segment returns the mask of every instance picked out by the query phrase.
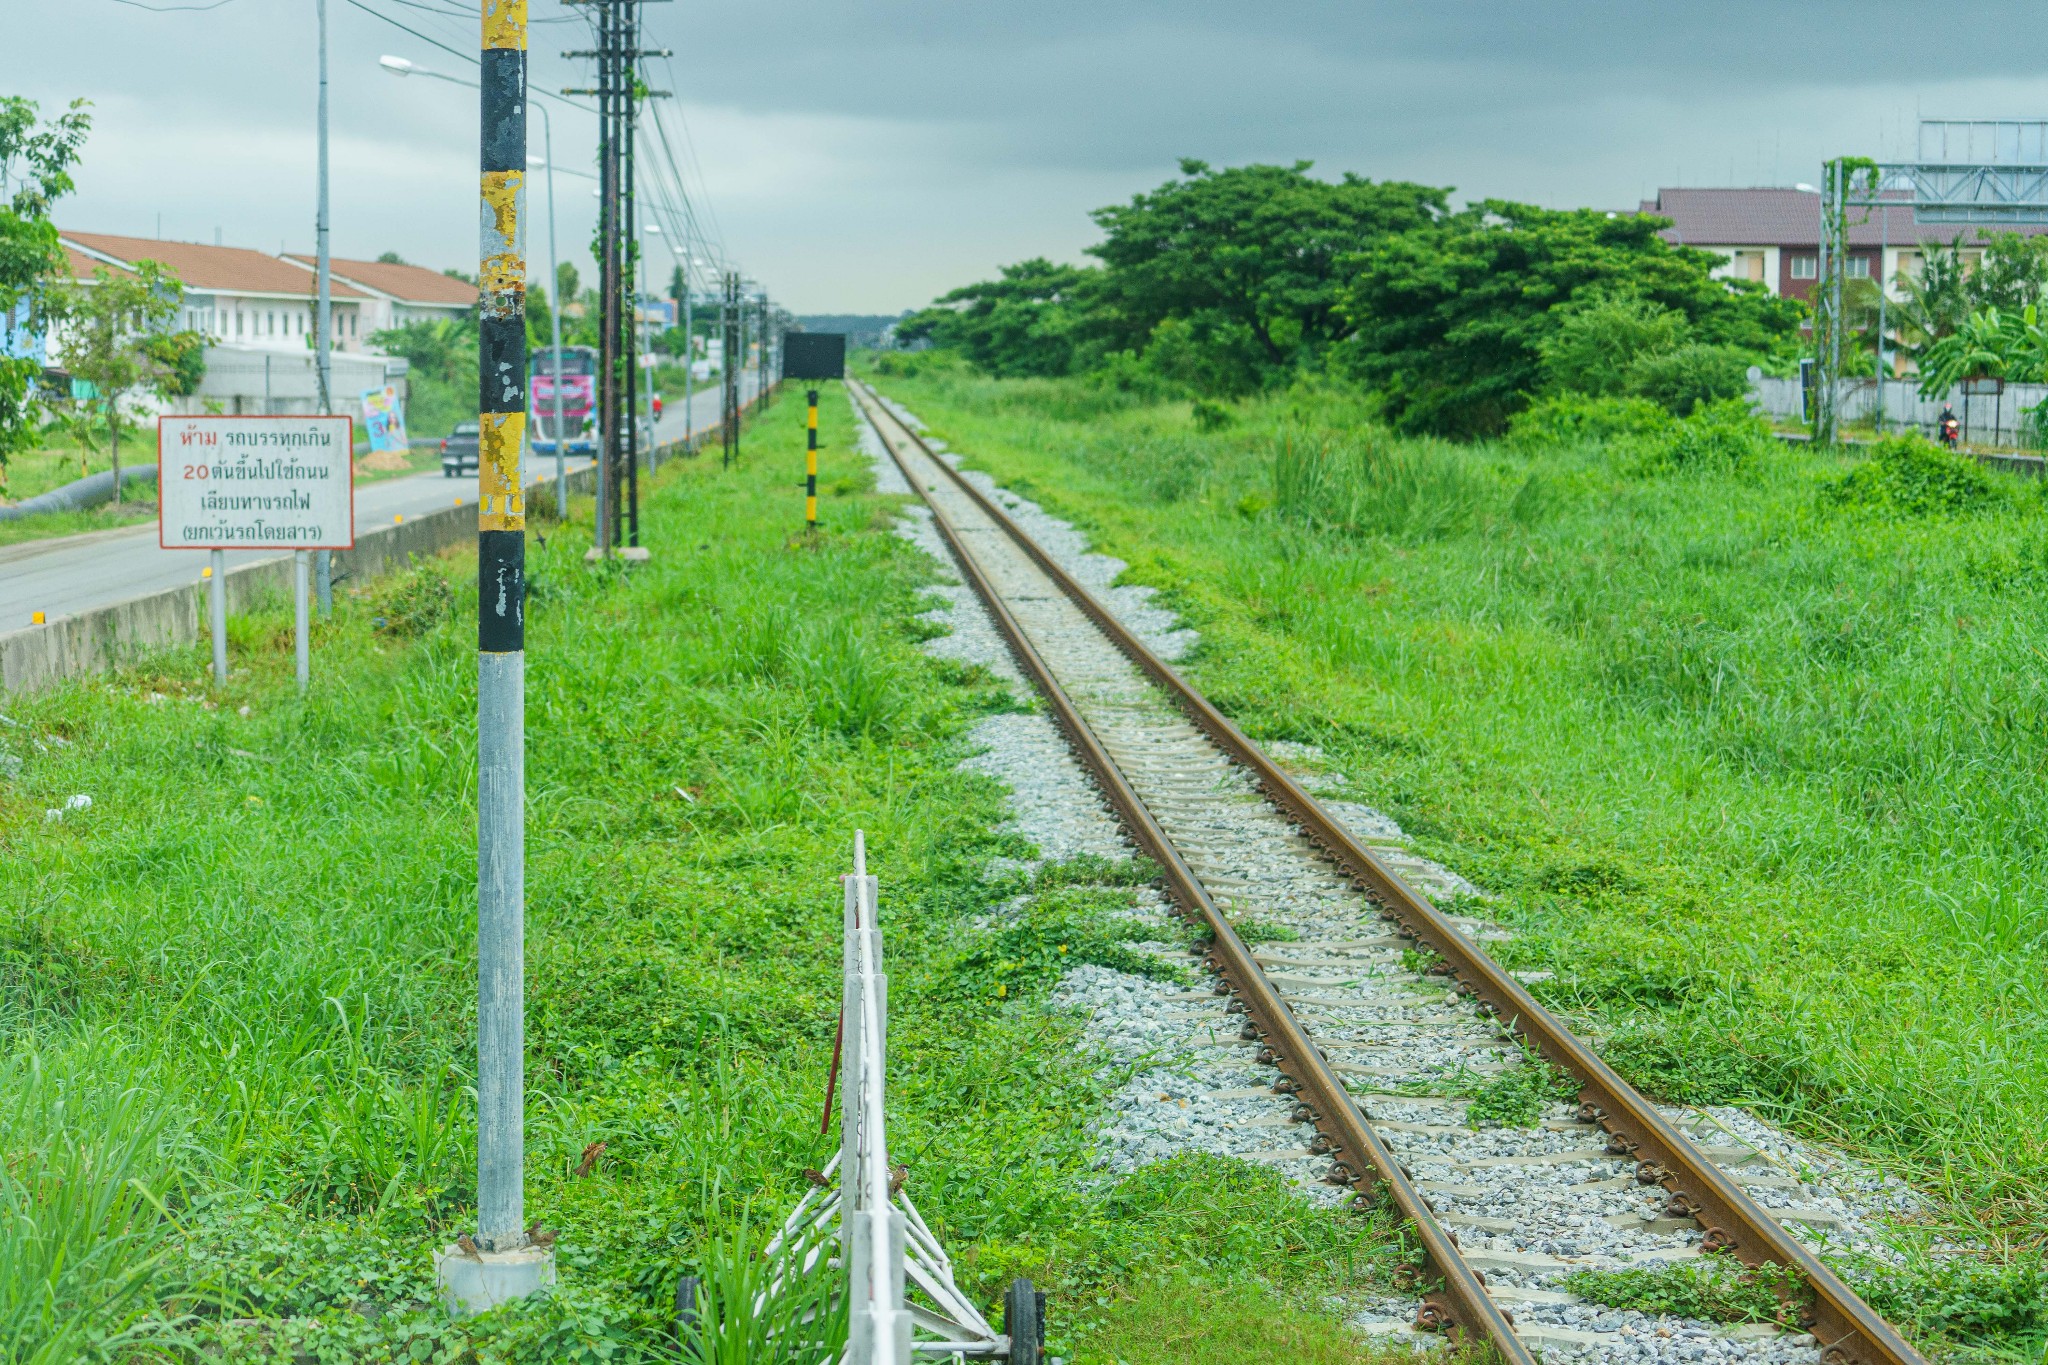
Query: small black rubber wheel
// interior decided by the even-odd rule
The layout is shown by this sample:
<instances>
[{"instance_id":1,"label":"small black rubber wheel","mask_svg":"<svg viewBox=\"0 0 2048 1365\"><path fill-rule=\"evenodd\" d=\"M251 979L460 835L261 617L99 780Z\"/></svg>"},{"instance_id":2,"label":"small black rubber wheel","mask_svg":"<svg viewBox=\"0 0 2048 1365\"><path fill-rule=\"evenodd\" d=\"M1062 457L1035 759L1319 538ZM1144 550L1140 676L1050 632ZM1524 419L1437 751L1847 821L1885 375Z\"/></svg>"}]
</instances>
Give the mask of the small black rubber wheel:
<instances>
[{"instance_id":1,"label":"small black rubber wheel","mask_svg":"<svg viewBox=\"0 0 2048 1365\"><path fill-rule=\"evenodd\" d=\"M684 1275L678 1282L675 1297L676 1321L676 1333L678 1345L685 1345L696 1335L699 1319L699 1294L701 1281L698 1276Z\"/></svg>"},{"instance_id":2,"label":"small black rubber wheel","mask_svg":"<svg viewBox=\"0 0 2048 1365\"><path fill-rule=\"evenodd\" d=\"M1019 1278L1012 1283L1007 1292L1005 1301L1004 1330L1010 1341L1007 1365L1040 1365L1043 1358L1043 1298L1028 1279Z\"/></svg>"}]
</instances>

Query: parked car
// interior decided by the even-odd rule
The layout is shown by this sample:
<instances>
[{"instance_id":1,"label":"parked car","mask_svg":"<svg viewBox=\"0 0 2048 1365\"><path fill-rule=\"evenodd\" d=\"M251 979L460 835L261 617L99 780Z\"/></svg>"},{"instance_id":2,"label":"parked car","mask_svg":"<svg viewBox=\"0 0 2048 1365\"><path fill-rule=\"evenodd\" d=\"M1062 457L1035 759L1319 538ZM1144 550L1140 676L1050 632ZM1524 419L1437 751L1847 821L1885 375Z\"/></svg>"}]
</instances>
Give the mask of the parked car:
<instances>
[{"instance_id":1,"label":"parked car","mask_svg":"<svg viewBox=\"0 0 2048 1365\"><path fill-rule=\"evenodd\" d=\"M465 421L455 425L450 434L440 442L441 461L444 477L453 478L477 472L480 458L480 427L477 421Z\"/></svg>"}]
</instances>

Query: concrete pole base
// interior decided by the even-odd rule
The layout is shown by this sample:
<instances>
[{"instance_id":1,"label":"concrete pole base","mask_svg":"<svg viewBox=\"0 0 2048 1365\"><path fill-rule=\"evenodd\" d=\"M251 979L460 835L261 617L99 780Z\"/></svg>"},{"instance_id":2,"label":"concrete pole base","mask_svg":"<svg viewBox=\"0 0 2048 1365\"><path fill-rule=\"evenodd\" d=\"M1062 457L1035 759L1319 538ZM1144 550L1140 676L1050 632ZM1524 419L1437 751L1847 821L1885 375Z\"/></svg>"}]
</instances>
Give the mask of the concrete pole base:
<instances>
[{"instance_id":1,"label":"concrete pole base","mask_svg":"<svg viewBox=\"0 0 2048 1365\"><path fill-rule=\"evenodd\" d=\"M473 1255L452 1244L434 1253L436 1279L444 1305L457 1318L476 1315L555 1284L556 1274L553 1248L531 1246L508 1252L481 1251Z\"/></svg>"}]
</instances>

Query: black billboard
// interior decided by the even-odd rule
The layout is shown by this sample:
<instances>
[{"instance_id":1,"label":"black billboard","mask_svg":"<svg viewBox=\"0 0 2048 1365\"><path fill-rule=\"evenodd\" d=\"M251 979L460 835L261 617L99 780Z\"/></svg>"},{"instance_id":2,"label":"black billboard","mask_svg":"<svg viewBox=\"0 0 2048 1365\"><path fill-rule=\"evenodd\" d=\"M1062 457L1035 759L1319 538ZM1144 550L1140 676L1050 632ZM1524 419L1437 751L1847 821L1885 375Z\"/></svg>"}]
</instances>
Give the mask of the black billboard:
<instances>
[{"instance_id":1,"label":"black billboard","mask_svg":"<svg viewBox=\"0 0 2048 1365\"><path fill-rule=\"evenodd\" d=\"M842 333L789 332L783 338L783 378L789 380L843 379L846 336Z\"/></svg>"}]
</instances>

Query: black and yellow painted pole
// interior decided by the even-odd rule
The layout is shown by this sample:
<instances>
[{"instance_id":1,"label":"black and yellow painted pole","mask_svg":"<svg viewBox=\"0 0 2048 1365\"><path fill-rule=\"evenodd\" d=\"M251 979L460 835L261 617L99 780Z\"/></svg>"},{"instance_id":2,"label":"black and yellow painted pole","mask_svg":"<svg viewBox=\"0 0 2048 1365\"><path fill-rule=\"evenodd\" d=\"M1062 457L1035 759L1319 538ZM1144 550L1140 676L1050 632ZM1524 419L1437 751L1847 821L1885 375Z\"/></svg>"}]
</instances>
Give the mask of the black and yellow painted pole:
<instances>
[{"instance_id":1,"label":"black and yellow painted pole","mask_svg":"<svg viewBox=\"0 0 2048 1365\"><path fill-rule=\"evenodd\" d=\"M478 1311L534 1290L553 1279L552 1254L533 1243L523 1225L523 1124L524 516L521 460L527 404L525 304L526 270L520 221L526 166L527 0L484 0L481 8L479 410L478 852L477 1229L435 1258L443 1295L456 1311Z\"/></svg>"},{"instance_id":2,"label":"black and yellow painted pole","mask_svg":"<svg viewBox=\"0 0 2048 1365\"><path fill-rule=\"evenodd\" d=\"M817 526L818 423L818 407L819 393L816 388L810 388L807 393L806 525L808 532L815 534Z\"/></svg>"}]
</instances>

